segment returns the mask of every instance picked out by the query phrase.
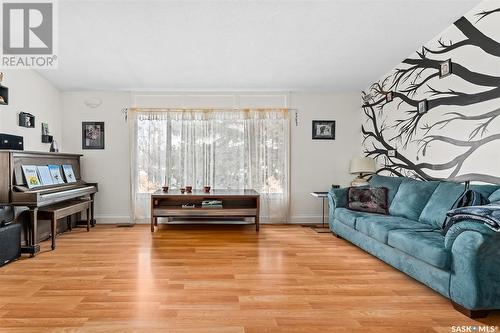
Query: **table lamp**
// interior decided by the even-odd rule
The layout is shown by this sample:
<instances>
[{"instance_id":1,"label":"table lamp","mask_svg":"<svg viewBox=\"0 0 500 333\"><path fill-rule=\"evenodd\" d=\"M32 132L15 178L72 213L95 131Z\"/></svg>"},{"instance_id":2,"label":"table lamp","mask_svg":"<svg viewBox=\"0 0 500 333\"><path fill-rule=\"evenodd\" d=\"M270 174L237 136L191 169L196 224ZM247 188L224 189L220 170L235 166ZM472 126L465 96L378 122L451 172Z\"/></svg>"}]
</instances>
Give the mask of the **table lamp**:
<instances>
[{"instance_id":1,"label":"table lamp","mask_svg":"<svg viewBox=\"0 0 500 333\"><path fill-rule=\"evenodd\" d=\"M351 174L360 174L351 182L351 186L360 186L367 185L368 182L365 177L376 172L375 164L375 160L371 158L367 157L356 157L351 159L350 166L349 170Z\"/></svg>"}]
</instances>

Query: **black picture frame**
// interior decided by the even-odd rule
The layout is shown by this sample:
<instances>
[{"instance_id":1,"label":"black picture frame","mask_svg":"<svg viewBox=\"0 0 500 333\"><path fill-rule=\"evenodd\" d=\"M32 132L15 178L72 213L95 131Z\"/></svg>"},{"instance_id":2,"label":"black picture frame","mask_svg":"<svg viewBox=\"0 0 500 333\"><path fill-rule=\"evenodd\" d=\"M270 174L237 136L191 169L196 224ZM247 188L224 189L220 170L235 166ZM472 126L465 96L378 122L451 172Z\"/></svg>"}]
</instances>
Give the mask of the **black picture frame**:
<instances>
[{"instance_id":1,"label":"black picture frame","mask_svg":"<svg viewBox=\"0 0 500 333\"><path fill-rule=\"evenodd\" d=\"M105 149L105 122L82 122L82 149Z\"/></svg>"},{"instance_id":2,"label":"black picture frame","mask_svg":"<svg viewBox=\"0 0 500 333\"><path fill-rule=\"evenodd\" d=\"M315 140L335 140L335 133L336 121L332 120L313 120L312 123L312 139Z\"/></svg>"},{"instance_id":3,"label":"black picture frame","mask_svg":"<svg viewBox=\"0 0 500 333\"><path fill-rule=\"evenodd\" d=\"M448 76L452 74L452 64L451 59L448 59L439 63L439 77L440 79Z\"/></svg>"}]
</instances>

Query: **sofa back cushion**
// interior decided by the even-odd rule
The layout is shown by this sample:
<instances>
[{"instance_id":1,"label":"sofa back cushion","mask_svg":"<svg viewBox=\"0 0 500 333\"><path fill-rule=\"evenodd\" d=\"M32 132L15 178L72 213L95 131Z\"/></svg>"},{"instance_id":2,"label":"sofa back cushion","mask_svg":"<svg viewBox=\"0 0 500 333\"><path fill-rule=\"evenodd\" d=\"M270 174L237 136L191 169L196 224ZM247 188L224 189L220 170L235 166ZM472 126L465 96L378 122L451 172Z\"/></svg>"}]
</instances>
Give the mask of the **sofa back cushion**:
<instances>
[{"instance_id":1,"label":"sofa back cushion","mask_svg":"<svg viewBox=\"0 0 500 333\"><path fill-rule=\"evenodd\" d=\"M387 188L388 192L387 193L388 205L391 204L396 194L401 183L405 178L403 177L394 177L377 175L373 175L369 182L371 187L383 187Z\"/></svg>"},{"instance_id":2,"label":"sofa back cushion","mask_svg":"<svg viewBox=\"0 0 500 333\"><path fill-rule=\"evenodd\" d=\"M496 202L500 201L500 188L498 189L489 196L488 198L490 201L491 202Z\"/></svg>"},{"instance_id":3,"label":"sofa back cushion","mask_svg":"<svg viewBox=\"0 0 500 333\"><path fill-rule=\"evenodd\" d=\"M421 213L439 183L436 181L422 181L405 178L402 182L390 206L389 211L391 215L399 216L418 221Z\"/></svg>"},{"instance_id":4,"label":"sofa back cushion","mask_svg":"<svg viewBox=\"0 0 500 333\"><path fill-rule=\"evenodd\" d=\"M460 183L448 182L441 182L439 184L422 211L419 218L419 222L428 224L437 228L441 228L446 218L446 214L451 208L465 190L465 185Z\"/></svg>"},{"instance_id":5,"label":"sofa back cushion","mask_svg":"<svg viewBox=\"0 0 500 333\"><path fill-rule=\"evenodd\" d=\"M500 186L496 185L484 184L485 185L476 184L472 184L474 185L470 185L469 189L478 192L484 196L485 198L489 198L490 196L491 195L500 188Z\"/></svg>"}]
</instances>

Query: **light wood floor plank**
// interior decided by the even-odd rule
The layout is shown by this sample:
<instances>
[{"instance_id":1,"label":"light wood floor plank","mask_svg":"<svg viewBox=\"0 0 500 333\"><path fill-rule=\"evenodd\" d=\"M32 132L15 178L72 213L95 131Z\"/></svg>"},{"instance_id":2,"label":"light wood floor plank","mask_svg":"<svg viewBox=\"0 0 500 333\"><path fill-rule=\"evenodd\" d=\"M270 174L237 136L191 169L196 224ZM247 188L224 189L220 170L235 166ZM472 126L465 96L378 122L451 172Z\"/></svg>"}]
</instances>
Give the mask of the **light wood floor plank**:
<instances>
[{"instance_id":1,"label":"light wood floor plank","mask_svg":"<svg viewBox=\"0 0 500 333\"><path fill-rule=\"evenodd\" d=\"M258 234L252 226L162 226L152 235L147 225L124 228L99 225L88 233L82 230L74 230L59 237L57 251L51 251L49 242L42 242L42 253L31 259L24 258L0 269L0 332L173 332L186 333L211 332L222 333L387 332L432 333L451 332L451 325L500 325L500 313L495 313L480 321L472 320L455 311L447 299L347 242L327 234L318 234L309 229L296 226L263 226Z\"/></svg>"}]
</instances>

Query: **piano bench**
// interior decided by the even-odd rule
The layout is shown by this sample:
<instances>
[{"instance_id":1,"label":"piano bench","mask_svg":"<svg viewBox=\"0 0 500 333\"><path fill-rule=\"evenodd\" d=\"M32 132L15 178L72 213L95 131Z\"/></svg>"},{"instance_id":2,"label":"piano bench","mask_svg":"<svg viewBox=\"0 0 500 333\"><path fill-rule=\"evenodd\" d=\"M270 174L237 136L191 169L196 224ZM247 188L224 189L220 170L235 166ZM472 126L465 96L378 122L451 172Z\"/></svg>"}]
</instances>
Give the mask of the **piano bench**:
<instances>
[{"instance_id":1,"label":"piano bench","mask_svg":"<svg viewBox=\"0 0 500 333\"><path fill-rule=\"evenodd\" d=\"M53 251L56 246L55 237L56 239L57 222L58 220L69 216L77 213L86 212L87 219L86 220L86 227L88 232L90 229L90 214L91 200L71 200L62 202L52 205L39 208L38 213L38 219L47 219L51 221L51 237L52 243L51 247Z\"/></svg>"}]
</instances>

